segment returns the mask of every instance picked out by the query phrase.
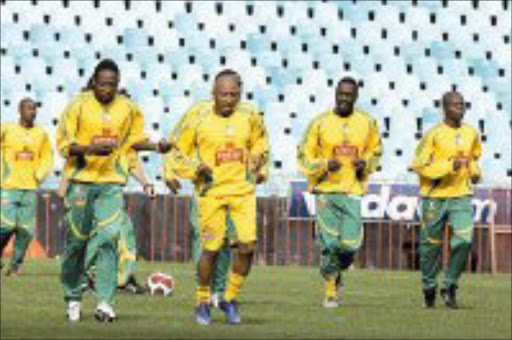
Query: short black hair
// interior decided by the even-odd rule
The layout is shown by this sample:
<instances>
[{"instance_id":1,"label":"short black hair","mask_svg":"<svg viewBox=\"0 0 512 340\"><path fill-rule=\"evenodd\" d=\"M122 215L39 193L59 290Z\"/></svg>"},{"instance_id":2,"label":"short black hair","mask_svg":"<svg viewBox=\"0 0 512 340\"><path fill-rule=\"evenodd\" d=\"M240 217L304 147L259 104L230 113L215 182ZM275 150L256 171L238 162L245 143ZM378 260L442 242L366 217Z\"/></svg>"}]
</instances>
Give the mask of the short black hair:
<instances>
[{"instance_id":1,"label":"short black hair","mask_svg":"<svg viewBox=\"0 0 512 340\"><path fill-rule=\"evenodd\" d=\"M356 89L357 91L358 87L358 83L354 78L347 76L340 79L337 85L337 87L341 86L342 83L349 83L353 85Z\"/></svg>"},{"instance_id":2,"label":"short black hair","mask_svg":"<svg viewBox=\"0 0 512 340\"><path fill-rule=\"evenodd\" d=\"M445 92L442 97L442 105L444 109L448 104L449 99L453 96L456 95L460 96L463 100L463 97L459 92L455 91L447 91L449 92Z\"/></svg>"},{"instance_id":3,"label":"short black hair","mask_svg":"<svg viewBox=\"0 0 512 340\"><path fill-rule=\"evenodd\" d=\"M231 69L225 69L221 71L215 76L215 78L214 82L216 83L220 78L229 76L234 77L236 78L239 86L242 87L242 81L241 77L239 73Z\"/></svg>"},{"instance_id":4,"label":"short black hair","mask_svg":"<svg viewBox=\"0 0 512 340\"><path fill-rule=\"evenodd\" d=\"M102 59L97 65L94 70L93 77L95 79L96 79L99 73L104 70L109 70L115 72L119 77L119 68L117 64L111 59Z\"/></svg>"}]
</instances>

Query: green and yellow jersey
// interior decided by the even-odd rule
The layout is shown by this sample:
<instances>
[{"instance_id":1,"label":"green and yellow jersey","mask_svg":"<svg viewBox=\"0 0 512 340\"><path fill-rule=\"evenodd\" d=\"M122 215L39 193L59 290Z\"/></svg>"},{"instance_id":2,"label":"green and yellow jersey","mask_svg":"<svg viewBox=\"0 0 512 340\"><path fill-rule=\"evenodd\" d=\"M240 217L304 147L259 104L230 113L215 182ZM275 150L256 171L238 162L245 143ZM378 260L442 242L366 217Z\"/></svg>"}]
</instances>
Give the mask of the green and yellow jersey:
<instances>
[{"instance_id":1,"label":"green and yellow jersey","mask_svg":"<svg viewBox=\"0 0 512 340\"><path fill-rule=\"evenodd\" d=\"M77 96L62 115L57 131L57 146L60 153L67 160L64 174L68 179L80 182L95 183L111 183L124 184L128 176L127 171L127 162L126 153L136 143L144 141L147 137L144 133L143 114L136 104L129 99L121 95L117 95L109 105L103 105L97 101L92 91L88 91ZM108 156L85 155L82 159L69 156L69 148L74 143L85 145L99 143L110 143L115 146L114 152Z\"/></svg>"},{"instance_id":2,"label":"green and yellow jersey","mask_svg":"<svg viewBox=\"0 0 512 340\"><path fill-rule=\"evenodd\" d=\"M177 177L193 180L197 192L212 196L235 195L241 195L254 192L255 188L255 170L254 161L255 157L262 156L262 165L259 171L266 177L268 169L269 157L268 137L262 117L255 108L245 103L240 103L230 117L221 117L214 112L214 104L211 100L194 105L185 115L170 134L169 141L174 141L177 147L167 155L165 160L164 175L165 179L172 179ZM196 177L197 169L201 162L211 168L213 172L211 180L203 181Z\"/></svg>"},{"instance_id":3,"label":"green and yellow jersey","mask_svg":"<svg viewBox=\"0 0 512 340\"><path fill-rule=\"evenodd\" d=\"M419 175L420 185L420 195L432 198L447 198L471 195L472 191L471 177L476 176L480 177L480 170L477 163L482 153L482 147L480 138L476 130L468 124L463 124L458 128L453 128L444 123L440 123L430 130L417 146L414 159L411 168ZM461 159L462 167L457 171L454 170L453 162L457 158Z\"/></svg>"},{"instance_id":4,"label":"green and yellow jersey","mask_svg":"<svg viewBox=\"0 0 512 340\"><path fill-rule=\"evenodd\" d=\"M26 128L17 123L2 123L0 126L0 145L1 149L0 154L1 170L0 181L2 189L34 190L38 188L41 183L51 170L53 165L53 154L51 144L48 135L44 129L37 125L31 128Z\"/></svg>"},{"instance_id":5,"label":"green and yellow jersey","mask_svg":"<svg viewBox=\"0 0 512 340\"><path fill-rule=\"evenodd\" d=\"M308 190L318 193L341 193L361 195L367 192L369 175L377 168L379 159L382 153L382 146L378 126L375 120L366 113L357 109L348 117L339 117L332 108L316 117L309 125L299 145L297 157L299 169L308 177ZM357 176L352 162L356 157L367 161L363 173ZM337 158L342 166L338 171L327 173L328 159Z\"/></svg>"}]
</instances>

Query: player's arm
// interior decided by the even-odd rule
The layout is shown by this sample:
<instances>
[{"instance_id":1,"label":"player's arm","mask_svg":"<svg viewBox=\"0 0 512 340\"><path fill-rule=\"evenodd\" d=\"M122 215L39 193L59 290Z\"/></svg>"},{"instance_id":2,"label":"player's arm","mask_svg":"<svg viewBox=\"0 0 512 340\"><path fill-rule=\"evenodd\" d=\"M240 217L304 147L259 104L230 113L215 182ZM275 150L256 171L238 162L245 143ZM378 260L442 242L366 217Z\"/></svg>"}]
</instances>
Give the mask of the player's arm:
<instances>
[{"instance_id":1,"label":"player's arm","mask_svg":"<svg viewBox=\"0 0 512 340\"><path fill-rule=\"evenodd\" d=\"M102 156L109 155L113 150L113 146L107 143L87 144L80 144L77 142L78 122L81 102L77 101L68 106L63 113L57 127L56 138L57 149L63 158L66 158L74 156L97 155Z\"/></svg>"},{"instance_id":2,"label":"player's arm","mask_svg":"<svg viewBox=\"0 0 512 340\"><path fill-rule=\"evenodd\" d=\"M148 179L145 173L142 165L139 161L136 151L131 151L128 155L128 163L130 175L143 187L144 192L148 197L152 199L156 197L156 193L153 185Z\"/></svg>"},{"instance_id":3,"label":"player's arm","mask_svg":"<svg viewBox=\"0 0 512 340\"><path fill-rule=\"evenodd\" d=\"M329 164L329 160L321 157L320 146L318 145L319 137L319 122L314 120L308 127L298 147L297 157L299 170L306 176L319 176L325 173L328 169L333 170L333 166ZM339 162L338 167L339 169Z\"/></svg>"},{"instance_id":4,"label":"player's arm","mask_svg":"<svg viewBox=\"0 0 512 340\"><path fill-rule=\"evenodd\" d=\"M53 163L53 153L50 140L46 132L44 135L43 142L40 148L39 157L40 161L39 166L35 172L35 175L37 183L41 183L44 179L49 173L52 169Z\"/></svg>"},{"instance_id":5,"label":"player's arm","mask_svg":"<svg viewBox=\"0 0 512 340\"><path fill-rule=\"evenodd\" d=\"M251 115L251 127L250 146L248 164L249 162L249 169L255 176L255 180L257 184L263 183L268 178L268 169L270 161L269 152L269 143L268 136L263 118L257 112Z\"/></svg>"},{"instance_id":6,"label":"player's arm","mask_svg":"<svg viewBox=\"0 0 512 340\"><path fill-rule=\"evenodd\" d=\"M370 123L368 141L367 147L366 148L361 155L360 160L362 161L354 161L356 170L362 174L369 174L373 172L377 169L381 157L383 153L383 148L377 123L375 119L371 119Z\"/></svg>"},{"instance_id":7,"label":"player's arm","mask_svg":"<svg viewBox=\"0 0 512 340\"><path fill-rule=\"evenodd\" d=\"M472 147L471 154L471 158L469 164L469 172L471 180L473 184L480 182L481 178L481 170L478 165L478 161L481 156L482 152L482 145L480 136L476 133L475 138Z\"/></svg>"},{"instance_id":8,"label":"player's arm","mask_svg":"<svg viewBox=\"0 0 512 340\"><path fill-rule=\"evenodd\" d=\"M454 160L446 159L434 160L434 144L435 132L431 132L421 140L416 149L413 162L410 168L415 172L425 177L432 179L439 179L456 171L456 166Z\"/></svg>"}]
</instances>

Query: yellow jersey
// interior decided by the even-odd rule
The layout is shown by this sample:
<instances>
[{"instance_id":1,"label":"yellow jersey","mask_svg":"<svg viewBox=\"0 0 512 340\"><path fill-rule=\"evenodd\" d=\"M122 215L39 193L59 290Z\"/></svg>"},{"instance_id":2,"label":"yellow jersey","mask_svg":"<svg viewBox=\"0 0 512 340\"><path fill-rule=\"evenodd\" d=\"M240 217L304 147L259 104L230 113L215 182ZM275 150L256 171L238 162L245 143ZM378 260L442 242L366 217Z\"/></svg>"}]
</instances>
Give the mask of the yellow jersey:
<instances>
[{"instance_id":1,"label":"yellow jersey","mask_svg":"<svg viewBox=\"0 0 512 340\"><path fill-rule=\"evenodd\" d=\"M48 135L44 129L37 125L31 128L26 128L17 123L2 123L0 126L0 140L1 150L0 154L1 168L1 189L8 189L33 190L38 189L41 183L51 170L53 165L53 154L51 144Z\"/></svg>"},{"instance_id":2,"label":"yellow jersey","mask_svg":"<svg viewBox=\"0 0 512 340\"><path fill-rule=\"evenodd\" d=\"M143 130L143 114L136 104L126 97L118 94L110 104L104 105L97 101L92 90L78 95L65 110L60 120L57 130L57 146L61 155L67 159L65 170L65 177L73 181L95 183L111 183L124 184L128 176L128 166L126 154L133 145L148 139ZM113 153L107 156L86 155L81 159L69 155L69 148L74 143L81 145L87 145L95 143L110 143L115 146Z\"/></svg>"},{"instance_id":3,"label":"yellow jersey","mask_svg":"<svg viewBox=\"0 0 512 340\"><path fill-rule=\"evenodd\" d=\"M316 117L309 125L298 148L297 158L300 171L306 175L308 180L308 189L314 193L341 193L357 195L363 195L368 189L369 174L375 171L383 151L377 122L365 112L357 109L348 117L339 117L332 108ZM352 162L355 158L364 159L366 163L364 170L360 176L356 176L356 171ZM327 172L328 159L337 158L341 164L341 168L334 172Z\"/></svg>"},{"instance_id":4,"label":"yellow jersey","mask_svg":"<svg viewBox=\"0 0 512 340\"><path fill-rule=\"evenodd\" d=\"M430 130L420 142L415 150L415 154L411 169L419 175L420 189L420 195L433 198L447 198L471 195L472 191L471 177L476 176L480 177L481 173L477 162L481 155L482 151L482 147L480 138L476 130L468 124L463 124L458 128L453 128L444 123L440 123ZM454 171L453 160L460 157L464 165L458 171Z\"/></svg>"},{"instance_id":5,"label":"yellow jersey","mask_svg":"<svg viewBox=\"0 0 512 340\"><path fill-rule=\"evenodd\" d=\"M164 178L169 179L178 177L186 179L192 179L198 194L211 196L242 195L255 192L255 167L253 162L256 157L261 157L262 163L260 171L265 177L268 171L269 155L268 137L263 120L258 110L246 103L240 103L230 117L223 117L216 114L214 110L214 102L206 101L197 104L187 111L181 120L170 134L169 140L174 141L177 147L165 157ZM202 162L213 170L212 178L206 180L197 178L197 169Z\"/></svg>"}]
</instances>

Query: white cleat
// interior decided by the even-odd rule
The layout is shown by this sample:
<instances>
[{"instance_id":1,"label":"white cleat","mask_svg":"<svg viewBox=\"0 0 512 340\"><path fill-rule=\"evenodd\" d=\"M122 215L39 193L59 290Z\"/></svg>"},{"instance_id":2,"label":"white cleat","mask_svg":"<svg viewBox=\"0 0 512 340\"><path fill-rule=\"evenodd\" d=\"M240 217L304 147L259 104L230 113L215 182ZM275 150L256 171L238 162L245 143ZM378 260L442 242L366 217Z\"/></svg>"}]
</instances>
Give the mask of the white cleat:
<instances>
[{"instance_id":1,"label":"white cleat","mask_svg":"<svg viewBox=\"0 0 512 340\"><path fill-rule=\"evenodd\" d=\"M81 302L79 301L69 301L68 304L66 314L68 321L72 322L76 322L80 321L81 317Z\"/></svg>"},{"instance_id":2,"label":"white cleat","mask_svg":"<svg viewBox=\"0 0 512 340\"><path fill-rule=\"evenodd\" d=\"M104 302L100 302L97 307L94 315L97 321L102 322L114 322L117 318L117 317L113 309L108 303Z\"/></svg>"},{"instance_id":3,"label":"white cleat","mask_svg":"<svg viewBox=\"0 0 512 340\"><path fill-rule=\"evenodd\" d=\"M336 297L332 298L326 298L323 303L323 307L328 308L335 308L339 307L339 305L338 301Z\"/></svg>"}]
</instances>

